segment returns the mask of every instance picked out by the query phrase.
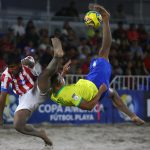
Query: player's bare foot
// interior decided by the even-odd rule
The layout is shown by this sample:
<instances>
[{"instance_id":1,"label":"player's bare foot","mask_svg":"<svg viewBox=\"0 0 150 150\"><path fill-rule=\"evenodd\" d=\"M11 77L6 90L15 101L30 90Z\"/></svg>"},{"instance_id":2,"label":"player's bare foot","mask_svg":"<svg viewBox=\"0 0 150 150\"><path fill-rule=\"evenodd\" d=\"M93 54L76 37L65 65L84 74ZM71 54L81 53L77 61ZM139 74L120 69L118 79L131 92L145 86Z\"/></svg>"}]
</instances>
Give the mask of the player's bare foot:
<instances>
[{"instance_id":1,"label":"player's bare foot","mask_svg":"<svg viewBox=\"0 0 150 150\"><path fill-rule=\"evenodd\" d=\"M44 141L46 146L47 145L52 146L53 144L51 140L50 140L46 134L45 130L41 130L40 133L41 131L42 138Z\"/></svg>"},{"instance_id":2,"label":"player's bare foot","mask_svg":"<svg viewBox=\"0 0 150 150\"><path fill-rule=\"evenodd\" d=\"M135 116L131 118L132 122L133 122L137 125L141 125L145 124L145 122L137 116Z\"/></svg>"},{"instance_id":3,"label":"player's bare foot","mask_svg":"<svg viewBox=\"0 0 150 150\"><path fill-rule=\"evenodd\" d=\"M57 38L52 38L52 40L51 38L53 47L54 51L54 57L63 57L64 53L62 47L61 41Z\"/></svg>"},{"instance_id":4,"label":"player's bare foot","mask_svg":"<svg viewBox=\"0 0 150 150\"><path fill-rule=\"evenodd\" d=\"M54 149L53 146L46 145L40 150L53 150Z\"/></svg>"}]
</instances>

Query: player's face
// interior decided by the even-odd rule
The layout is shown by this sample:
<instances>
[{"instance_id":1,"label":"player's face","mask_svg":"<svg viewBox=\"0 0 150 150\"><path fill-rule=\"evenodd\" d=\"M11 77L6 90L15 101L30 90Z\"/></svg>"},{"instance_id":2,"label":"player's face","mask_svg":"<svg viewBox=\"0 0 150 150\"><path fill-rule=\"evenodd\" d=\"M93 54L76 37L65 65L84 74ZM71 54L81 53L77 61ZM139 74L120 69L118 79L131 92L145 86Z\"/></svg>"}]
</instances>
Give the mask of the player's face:
<instances>
[{"instance_id":1,"label":"player's face","mask_svg":"<svg viewBox=\"0 0 150 150\"><path fill-rule=\"evenodd\" d=\"M19 64L13 64L8 66L8 70L11 74L16 75L20 72L21 66L20 62Z\"/></svg>"}]
</instances>

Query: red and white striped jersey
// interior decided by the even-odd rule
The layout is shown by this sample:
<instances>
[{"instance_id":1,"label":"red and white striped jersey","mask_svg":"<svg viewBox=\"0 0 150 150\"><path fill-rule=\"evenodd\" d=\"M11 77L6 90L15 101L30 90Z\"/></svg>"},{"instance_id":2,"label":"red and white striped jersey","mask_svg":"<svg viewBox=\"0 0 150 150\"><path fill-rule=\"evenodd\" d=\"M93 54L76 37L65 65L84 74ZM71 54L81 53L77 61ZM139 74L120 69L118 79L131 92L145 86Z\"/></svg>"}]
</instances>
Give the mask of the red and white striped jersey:
<instances>
[{"instance_id":1,"label":"red and white striped jersey","mask_svg":"<svg viewBox=\"0 0 150 150\"><path fill-rule=\"evenodd\" d=\"M8 69L7 67L3 73L2 72L1 79L1 91L9 92L10 89L12 89L14 93L18 94L16 95L21 95L26 93L28 91L34 86L34 82L36 81L38 74L35 69L35 68L32 69L27 66L23 65L22 64L22 68L20 72L15 76L11 75L8 70Z\"/></svg>"}]
</instances>

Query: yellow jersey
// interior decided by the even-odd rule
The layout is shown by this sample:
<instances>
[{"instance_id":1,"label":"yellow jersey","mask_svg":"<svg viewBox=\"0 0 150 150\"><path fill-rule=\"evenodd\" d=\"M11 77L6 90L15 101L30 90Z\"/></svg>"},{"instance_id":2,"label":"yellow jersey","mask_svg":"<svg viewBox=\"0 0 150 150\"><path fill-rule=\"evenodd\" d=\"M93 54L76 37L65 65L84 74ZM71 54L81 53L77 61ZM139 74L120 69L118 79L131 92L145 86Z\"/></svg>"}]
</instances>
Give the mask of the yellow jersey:
<instances>
[{"instance_id":1,"label":"yellow jersey","mask_svg":"<svg viewBox=\"0 0 150 150\"><path fill-rule=\"evenodd\" d=\"M98 90L95 84L92 82L88 80L82 79L81 79L75 84L66 85L62 87L61 88L58 92L54 94L54 92L51 96L51 100L61 105L66 106L79 106L82 100L83 99L87 101L89 101L94 97L95 97L98 92Z\"/></svg>"}]
</instances>

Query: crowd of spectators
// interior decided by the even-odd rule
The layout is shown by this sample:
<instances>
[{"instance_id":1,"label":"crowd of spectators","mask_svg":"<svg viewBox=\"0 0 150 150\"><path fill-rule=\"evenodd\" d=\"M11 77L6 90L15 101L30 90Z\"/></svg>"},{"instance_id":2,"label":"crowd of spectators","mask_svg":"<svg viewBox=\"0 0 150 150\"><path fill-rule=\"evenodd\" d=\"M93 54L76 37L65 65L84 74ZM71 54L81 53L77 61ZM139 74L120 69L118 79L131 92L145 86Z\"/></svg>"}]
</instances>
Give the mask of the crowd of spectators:
<instances>
[{"instance_id":1,"label":"crowd of spectators","mask_svg":"<svg viewBox=\"0 0 150 150\"><path fill-rule=\"evenodd\" d=\"M69 22L64 22L63 28L55 29L54 35L49 35L48 28L42 28L38 29L35 24L33 20L29 20L25 26L23 23L23 18L18 16L17 20L17 24L13 25L8 29L7 33L0 33L0 73L4 70L6 66L5 61L5 57L9 52L20 53L21 57L23 58L31 54L35 59L38 65L41 70L45 68L52 58L53 54L50 37L53 36L59 37L61 39L65 55L63 60L63 64L70 59L72 60L72 65L69 74L87 74L89 70L89 66L91 58L98 57L98 51L101 45L102 41L102 34L101 30L91 31L87 31L87 34L83 35L79 38L78 34L72 26L70 26ZM113 40L110 52L110 61L112 65L112 77L119 75L146 75L150 74L150 37L143 24L136 25L131 23L128 28L125 28L123 22L118 22L118 27L112 31Z\"/></svg>"}]
</instances>

